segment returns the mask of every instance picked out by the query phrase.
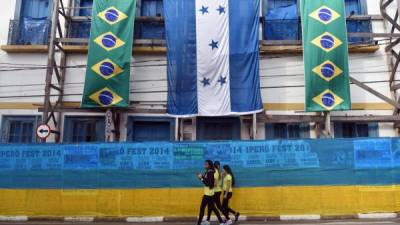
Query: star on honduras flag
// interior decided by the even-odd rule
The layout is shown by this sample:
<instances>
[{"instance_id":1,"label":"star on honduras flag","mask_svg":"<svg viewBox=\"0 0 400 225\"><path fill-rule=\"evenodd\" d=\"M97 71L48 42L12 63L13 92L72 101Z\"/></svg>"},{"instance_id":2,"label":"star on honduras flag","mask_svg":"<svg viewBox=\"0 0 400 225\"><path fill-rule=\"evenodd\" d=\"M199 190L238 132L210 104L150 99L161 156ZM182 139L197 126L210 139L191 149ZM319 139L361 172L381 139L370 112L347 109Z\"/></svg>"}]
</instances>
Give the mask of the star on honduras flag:
<instances>
[{"instance_id":1,"label":"star on honduras flag","mask_svg":"<svg viewBox=\"0 0 400 225\"><path fill-rule=\"evenodd\" d=\"M166 27L166 35L168 54L168 66L167 70L168 78L168 113L177 116L218 116L247 114L257 112L263 109L260 91L259 70L259 45L258 41L259 31L259 14L260 0L164 0L164 4Z\"/></svg>"}]
</instances>

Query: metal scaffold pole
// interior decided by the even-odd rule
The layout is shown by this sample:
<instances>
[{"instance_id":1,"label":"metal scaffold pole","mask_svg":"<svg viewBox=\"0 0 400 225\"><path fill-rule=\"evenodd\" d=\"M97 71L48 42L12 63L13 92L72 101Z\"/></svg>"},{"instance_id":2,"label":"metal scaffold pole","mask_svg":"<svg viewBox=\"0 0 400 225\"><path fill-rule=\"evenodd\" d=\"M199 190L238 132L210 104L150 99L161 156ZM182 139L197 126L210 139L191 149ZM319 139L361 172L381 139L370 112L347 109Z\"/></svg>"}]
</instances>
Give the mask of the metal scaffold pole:
<instances>
[{"instance_id":1,"label":"metal scaffold pole","mask_svg":"<svg viewBox=\"0 0 400 225\"><path fill-rule=\"evenodd\" d=\"M389 81L389 85L392 95L392 100L395 105L393 113L394 116L399 116L400 110L400 99L398 95L398 91L400 88L400 83L396 83L396 78L400 63L400 49L399 51L400 37L397 35L400 31L400 25L399 21L400 9L400 0L380 0L380 11L383 18L387 26L387 32L390 32L389 44L385 48L386 52L390 53L389 58L389 68L390 74ZM394 127L399 128L399 122L396 122ZM392 10L396 8L398 10Z\"/></svg>"},{"instance_id":2,"label":"metal scaffold pole","mask_svg":"<svg viewBox=\"0 0 400 225\"><path fill-rule=\"evenodd\" d=\"M67 34L70 18L72 0L68 0L68 7L64 6L63 0L54 0L53 5L51 23L50 39L48 46L48 54L46 75L45 82L45 89L44 104L42 120L43 124L48 124L52 121L52 132L55 136L55 142L60 142L60 134L62 113L54 111L62 104L64 92L64 85L66 70L67 56L62 46L60 39L64 37L63 30L61 27L60 18L61 14L65 19L64 35L69 35ZM56 56L56 52L60 52L59 62L57 62ZM52 80L55 73L56 81ZM55 91L54 95L52 91Z\"/></svg>"}]
</instances>

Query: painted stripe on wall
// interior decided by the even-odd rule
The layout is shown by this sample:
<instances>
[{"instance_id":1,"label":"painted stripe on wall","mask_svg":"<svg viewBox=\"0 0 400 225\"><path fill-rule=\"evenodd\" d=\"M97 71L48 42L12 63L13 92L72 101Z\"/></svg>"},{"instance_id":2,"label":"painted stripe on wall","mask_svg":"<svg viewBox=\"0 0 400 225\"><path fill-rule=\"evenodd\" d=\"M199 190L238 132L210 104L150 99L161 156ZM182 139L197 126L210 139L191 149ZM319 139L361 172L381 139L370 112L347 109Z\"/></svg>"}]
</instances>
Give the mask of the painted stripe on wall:
<instances>
[{"instance_id":1,"label":"painted stripe on wall","mask_svg":"<svg viewBox=\"0 0 400 225\"><path fill-rule=\"evenodd\" d=\"M199 170L191 169L187 169L173 172L167 171L122 170L91 170L41 171L6 171L0 172L0 188L19 189L89 189L126 189L159 188L167 187L176 188L193 188L202 187L194 175ZM400 184L400 169L361 170L337 169L295 169L286 171L276 170L254 169L236 169L235 174L237 178L239 187L262 187L285 186L310 186L319 185L323 186L352 185L385 185Z\"/></svg>"},{"instance_id":2,"label":"painted stripe on wall","mask_svg":"<svg viewBox=\"0 0 400 225\"><path fill-rule=\"evenodd\" d=\"M22 190L0 189L0 215L6 215L45 216L49 215L56 216L86 216L90 215L109 216L192 216L197 215L203 189L164 189L106 190ZM305 187L281 187L243 188L235 189L232 201L232 207L245 215L266 215L270 216L314 214L329 215L350 215L359 213L378 212L395 212L400 210L400 202L394 200L400 193L400 186L387 186L371 187L367 186Z\"/></svg>"}]
</instances>

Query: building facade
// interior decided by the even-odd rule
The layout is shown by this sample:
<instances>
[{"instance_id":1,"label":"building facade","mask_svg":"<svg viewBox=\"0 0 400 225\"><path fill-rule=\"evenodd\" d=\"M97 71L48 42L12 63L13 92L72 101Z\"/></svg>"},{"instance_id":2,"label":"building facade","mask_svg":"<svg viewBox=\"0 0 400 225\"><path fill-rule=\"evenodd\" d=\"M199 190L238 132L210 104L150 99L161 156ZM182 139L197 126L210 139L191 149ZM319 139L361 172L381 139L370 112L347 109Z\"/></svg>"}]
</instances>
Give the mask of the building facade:
<instances>
[{"instance_id":1,"label":"building facade","mask_svg":"<svg viewBox=\"0 0 400 225\"><path fill-rule=\"evenodd\" d=\"M261 90L265 111L257 116L257 129L253 129L253 116L213 118L198 117L177 120L166 115L167 83L165 37L165 32L163 23L153 18L163 18L163 0L140 0L137 5L137 20L135 24L135 43L131 70L131 106L129 110L119 113L117 127L119 132L113 140L124 141L226 140L323 138L323 122L303 120L284 119L295 116L317 116L318 114L304 112L304 72L301 50L301 31L299 15L299 0L263 0L260 15L262 22L260 28L260 70ZM34 143L39 141L36 137L35 132L37 125L41 123L46 82L47 53L51 23L52 0L10 0L4 2L0 15L0 61L0 122L1 132L0 143ZM60 141L65 143L82 142L105 142L105 130L106 124L104 111L90 111L78 110L83 90L87 52L87 47L84 42L66 45L66 69L62 109L56 113L60 116ZM354 35L349 37L350 61L350 75L365 84L387 96L392 94L389 86L390 66L391 60L384 50L385 38L358 37ZM349 33L386 33L387 29L379 11L379 2L375 0L346 0L347 28ZM333 120L331 128L334 138L379 137L393 137L398 135L392 122L376 120L364 121ZM351 84L352 111L332 112L333 117L351 117L356 118L378 116L393 115L393 106L355 85ZM83 40L89 37L92 0L72 0L73 9L68 12L72 18L64 32L71 38ZM56 141L55 135L51 135L48 142ZM60 53L56 52L56 57L60 58ZM53 100L59 96L50 96Z\"/></svg>"}]
</instances>

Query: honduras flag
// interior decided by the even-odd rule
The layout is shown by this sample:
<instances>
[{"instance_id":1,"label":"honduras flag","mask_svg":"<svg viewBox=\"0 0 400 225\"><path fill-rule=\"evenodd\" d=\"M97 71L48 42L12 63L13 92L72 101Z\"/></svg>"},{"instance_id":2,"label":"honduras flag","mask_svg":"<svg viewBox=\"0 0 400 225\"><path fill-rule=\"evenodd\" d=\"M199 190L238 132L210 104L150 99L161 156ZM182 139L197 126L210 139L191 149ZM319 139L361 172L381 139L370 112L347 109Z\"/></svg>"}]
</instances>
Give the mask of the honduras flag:
<instances>
[{"instance_id":1,"label":"honduras flag","mask_svg":"<svg viewBox=\"0 0 400 225\"><path fill-rule=\"evenodd\" d=\"M166 31L168 69L168 113L177 116L219 116L248 114L260 111L263 109L260 91L259 72L259 14L260 0L164 0Z\"/></svg>"}]
</instances>

